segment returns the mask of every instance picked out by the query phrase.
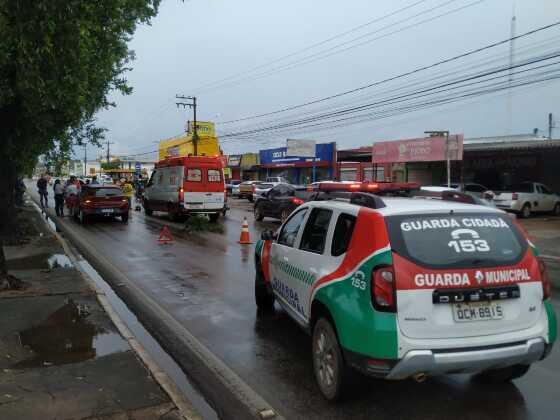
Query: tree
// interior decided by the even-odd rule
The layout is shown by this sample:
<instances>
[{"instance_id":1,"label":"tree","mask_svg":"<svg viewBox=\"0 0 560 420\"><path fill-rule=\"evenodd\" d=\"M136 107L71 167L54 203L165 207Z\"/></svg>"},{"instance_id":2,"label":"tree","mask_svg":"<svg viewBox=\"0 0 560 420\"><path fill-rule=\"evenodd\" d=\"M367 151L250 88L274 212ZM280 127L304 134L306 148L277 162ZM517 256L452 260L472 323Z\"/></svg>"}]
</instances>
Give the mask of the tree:
<instances>
[{"instance_id":1,"label":"tree","mask_svg":"<svg viewBox=\"0 0 560 420\"><path fill-rule=\"evenodd\" d=\"M94 126L93 114L101 108L112 106L107 97L110 91L116 90L129 95L132 89L127 84L124 74L134 56L127 45L138 24L147 24L156 15L160 0L66 0L62 1L44 0L0 0L0 226L0 233L6 233L13 216L13 191L17 175L32 168L38 156L56 148L63 154L80 141L80 133L100 138L104 131Z\"/></svg>"}]
</instances>

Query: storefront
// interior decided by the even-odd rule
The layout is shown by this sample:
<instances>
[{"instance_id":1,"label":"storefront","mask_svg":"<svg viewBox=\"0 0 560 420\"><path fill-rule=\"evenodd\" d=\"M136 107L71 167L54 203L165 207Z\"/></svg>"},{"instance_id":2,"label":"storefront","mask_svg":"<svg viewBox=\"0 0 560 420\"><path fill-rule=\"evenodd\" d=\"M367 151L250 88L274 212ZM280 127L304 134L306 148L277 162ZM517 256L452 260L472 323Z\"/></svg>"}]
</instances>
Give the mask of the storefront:
<instances>
[{"instance_id":1,"label":"storefront","mask_svg":"<svg viewBox=\"0 0 560 420\"><path fill-rule=\"evenodd\" d=\"M259 165L259 154L255 153L246 153L241 156L240 167L240 179L244 181L247 180L254 180L258 179Z\"/></svg>"},{"instance_id":2,"label":"storefront","mask_svg":"<svg viewBox=\"0 0 560 420\"><path fill-rule=\"evenodd\" d=\"M342 150L338 151L337 156L337 178L342 181L355 181L359 182L368 181L385 181L391 179L391 164L372 164L372 146L359 147L361 148Z\"/></svg>"},{"instance_id":3,"label":"storefront","mask_svg":"<svg viewBox=\"0 0 560 420\"><path fill-rule=\"evenodd\" d=\"M235 180L240 180L241 178L241 165L240 167L242 155L230 155L228 156L227 157L227 166L229 175L228 178Z\"/></svg>"},{"instance_id":4,"label":"storefront","mask_svg":"<svg viewBox=\"0 0 560 420\"><path fill-rule=\"evenodd\" d=\"M519 136L510 136L482 139L471 139L465 146L465 155L462 167L458 164L453 166L453 173L458 178L462 172L463 182L474 182L482 184L491 189L499 189L506 185L527 181L543 183L556 192L560 192L560 172L557 167L560 160L560 139L530 138Z\"/></svg>"},{"instance_id":5,"label":"storefront","mask_svg":"<svg viewBox=\"0 0 560 420\"><path fill-rule=\"evenodd\" d=\"M317 181L331 179L336 176L336 143L331 143L315 144L315 157L308 157L288 156L286 147L263 150L259 152L260 161L259 178L263 180L272 176L280 176L284 177L292 183L297 184L308 184Z\"/></svg>"}]
</instances>

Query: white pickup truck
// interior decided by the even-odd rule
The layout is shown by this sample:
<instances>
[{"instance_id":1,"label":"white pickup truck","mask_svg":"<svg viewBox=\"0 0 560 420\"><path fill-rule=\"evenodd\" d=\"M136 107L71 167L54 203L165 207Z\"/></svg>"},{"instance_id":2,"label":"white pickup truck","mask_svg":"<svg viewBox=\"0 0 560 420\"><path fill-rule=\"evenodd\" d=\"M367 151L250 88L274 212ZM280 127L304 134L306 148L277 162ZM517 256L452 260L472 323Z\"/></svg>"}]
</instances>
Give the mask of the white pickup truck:
<instances>
[{"instance_id":1,"label":"white pickup truck","mask_svg":"<svg viewBox=\"0 0 560 420\"><path fill-rule=\"evenodd\" d=\"M527 218L534 212L551 212L555 215L560 216L560 196L550 191L550 189L543 184L530 182L524 182L507 186L501 191L495 191L494 201L495 205L500 209L517 213L523 218Z\"/></svg>"}]
</instances>

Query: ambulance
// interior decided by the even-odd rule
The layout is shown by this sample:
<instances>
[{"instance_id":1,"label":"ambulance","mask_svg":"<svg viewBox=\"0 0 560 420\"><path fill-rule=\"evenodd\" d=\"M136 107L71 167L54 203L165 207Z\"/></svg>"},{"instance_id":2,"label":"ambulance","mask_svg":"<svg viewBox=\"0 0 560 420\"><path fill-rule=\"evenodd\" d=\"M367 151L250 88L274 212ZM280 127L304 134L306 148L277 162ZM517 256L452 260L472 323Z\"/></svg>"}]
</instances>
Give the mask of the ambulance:
<instances>
[{"instance_id":1,"label":"ambulance","mask_svg":"<svg viewBox=\"0 0 560 420\"><path fill-rule=\"evenodd\" d=\"M515 218L498 209L452 201L381 195L382 192L398 192L400 186L388 184L349 184L325 183L317 187L323 191L315 199L299 206L276 232L263 232L255 253L255 297L258 310L271 310L276 301L289 316L312 336L312 354L314 374L321 392L329 400L339 399L344 393L349 374L356 370L370 376L393 380L413 378L420 382L430 375L472 373L480 380L492 382L510 381L527 373L531 364L542 360L549 354L557 336L557 323L550 299L550 285L545 266L537 250Z\"/></svg>"},{"instance_id":2,"label":"ambulance","mask_svg":"<svg viewBox=\"0 0 560 420\"><path fill-rule=\"evenodd\" d=\"M226 191L223 170L223 160L221 156L213 157L191 156L187 157L169 157L158 162L146 186L143 197L143 207L146 215L151 215L154 211L167 212L173 220L178 220L182 217L194 214L207 214L212 222L216 222L221 214L225 214L227 210Z\"/></svg>"}]
</instances>

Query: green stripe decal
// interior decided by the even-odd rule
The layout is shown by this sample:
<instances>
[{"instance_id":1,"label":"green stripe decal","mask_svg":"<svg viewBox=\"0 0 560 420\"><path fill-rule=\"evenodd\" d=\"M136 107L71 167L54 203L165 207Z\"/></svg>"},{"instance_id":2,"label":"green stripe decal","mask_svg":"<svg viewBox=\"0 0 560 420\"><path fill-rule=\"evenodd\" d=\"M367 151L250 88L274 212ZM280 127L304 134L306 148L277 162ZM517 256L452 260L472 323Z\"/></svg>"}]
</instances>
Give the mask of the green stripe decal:
<instances>
[{"instance_id":1,"label":"green stripe decal","mask_svg":"<svg viewBox=\"0 0 560 420\"><path fill-rule=\"evenodd\" d=\"M396 313L377 312L372 308L371 297L370 281L373 268L381 264L392 265L391 251L386 251L370 258L361 265L356 272L343 280L334 282L322 288L316 293L315 298L328 307L334 319L340 342L343 347L354 352L374 358L398 359L398 339Z\"/></svg>"},{"instance_id":2,"label":"green stripe decal","mask_svg":"<svg viewBox=\"0 0 560 420\"><path fill-rule=\"evenodd\" d=\"M545 300L544 305L546 310L548 321L548 328L549 342L550 344L554 343L557 337L557 319L550 300Z\"/></svg>"}]
</instances>

